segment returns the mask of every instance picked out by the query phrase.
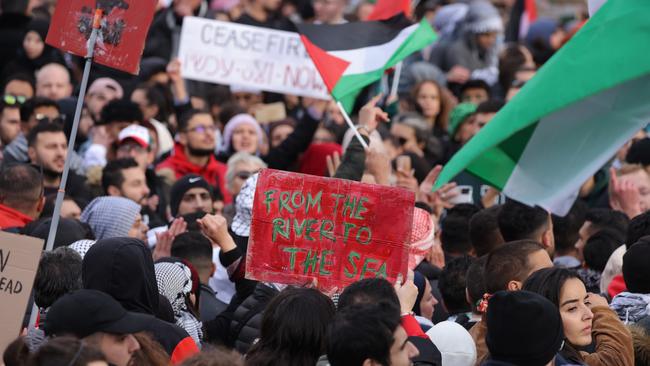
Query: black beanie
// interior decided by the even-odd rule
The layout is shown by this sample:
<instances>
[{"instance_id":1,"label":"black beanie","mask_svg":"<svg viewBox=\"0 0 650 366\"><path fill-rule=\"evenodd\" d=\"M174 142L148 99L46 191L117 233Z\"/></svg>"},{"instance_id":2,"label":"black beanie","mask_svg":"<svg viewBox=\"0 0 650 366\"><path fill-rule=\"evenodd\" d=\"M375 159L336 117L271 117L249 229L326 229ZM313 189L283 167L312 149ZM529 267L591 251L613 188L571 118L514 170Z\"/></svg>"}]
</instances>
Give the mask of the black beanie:
<instances>
[{"instance_id":1,"label":"black beanie","mask_svg":"<svg viewBox=\"0 0 650 366\"><path fill-rule=\"evenodd\" d=\"M650 236L645 236L635 243L632 243L631 247L627 250L623 257L623 264L622 268L623 276L628 291L633 293L650 294L650 266L647 265L650 263Z\"/></svg>"},{"instance_id":2,"label":"black beanie","mask_svg":"<svg viewBox=\"0 0 650 366\"><path fill-rule=\"evenodd\" d=\"M189 174L184 176L175 182L170 191L170 208L172 216L176 218L178 211L179 207L184 194L189 190L193 188L205 188L212 196L212 188L204 178L198 175L193 174Z\"/></svg>"},{"instance_id":3,"label":"black beanie","mask_svg":"<svg viewBox=\"0 0 650 366\"><path fill-rule=\"evenodd\" d=\"M561 349L564 338L562 322L558 308L547 299L538 294L526 291L498 291L489 299L487 314L487 331L486 342L492 359L513 364L519 366L546 366Z\"/></svg>"}]
</instances>

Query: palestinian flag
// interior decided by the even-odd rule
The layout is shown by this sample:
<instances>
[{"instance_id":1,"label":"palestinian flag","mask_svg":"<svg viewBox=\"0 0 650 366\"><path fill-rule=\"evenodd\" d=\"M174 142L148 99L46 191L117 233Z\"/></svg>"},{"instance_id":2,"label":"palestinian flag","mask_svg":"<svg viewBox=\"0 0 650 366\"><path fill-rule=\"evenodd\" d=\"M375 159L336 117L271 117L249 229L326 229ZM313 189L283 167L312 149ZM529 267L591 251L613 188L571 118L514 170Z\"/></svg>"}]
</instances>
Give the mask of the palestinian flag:
<instances>
[{"instance_id":1,"label":"palestinian flag","mask_svg":"<svg viewBox=\"0 0 650 366\"><path fill-rule=\"evenodd\" d=\"M575 196L580 186L612 157L620 146L650 121L650 54L644 46L650 44L650 0L628 0L624 1L608 1L586 24L487 125L458 152L444 168L436 184L437 189L465 170L504 192L509 197L530 205L537 205L557 214L566 215L573 201L567 197Z\"/></svg>"},{"instance_id":2,"label":"palestinian flag","mask_svg":"<svg viewBox=\"0 0 650 366\"><path fill-rule=\"evenodd\" d=\"M384 71L410 55L435 41L436 35L426 19L418 24L411 24L402 13L386 20L378 21L355 22L338 25L323 25L303 24L298 26L305 47L333 97L342 103L348 112L352 109L356 96L364 87L381 78Z\"/></svg>"}]
</instances>

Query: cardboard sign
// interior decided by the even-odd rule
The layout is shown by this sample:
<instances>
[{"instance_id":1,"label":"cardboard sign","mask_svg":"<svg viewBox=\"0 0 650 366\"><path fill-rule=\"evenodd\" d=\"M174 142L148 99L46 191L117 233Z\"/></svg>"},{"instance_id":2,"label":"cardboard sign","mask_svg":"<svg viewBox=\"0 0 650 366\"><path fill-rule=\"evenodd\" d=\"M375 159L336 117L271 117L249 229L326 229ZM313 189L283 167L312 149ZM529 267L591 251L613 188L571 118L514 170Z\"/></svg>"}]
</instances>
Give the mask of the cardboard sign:
<instances>
[{"instance_id":1,"label":"cardboard sign","mask_svg":"<svg viewBox=\"0 0 650 366\"><path fill-rule=\"evenodd\" d=\"M252 220L246 263L246 278L263 281L299 285L315 283L320 290L326 293L341 291L345 286L364 278L381 276L394 282L398 274L405 275L407 270L409 241L413 216L414 194L403 189L367 184L346 180L319 177L266 169L260 173L254 198Z\"/></svg>"},{"instance_id":2,"label":"cardboard sign","mask_svg":"<svg viewBox=\"0 0 650 366\"><path fill-rule=\"evenodd\" d=\"M2 304L2 312L0 312L0 352L3 352L7 345L20 335L23 320L43 247L43 240L27 236L12 234L0 231L0 304Z\"/></svg>"},{"instance_id":3,"label":"cardboard sign","mask_svg":"<svg viewBox=\"0 0 650 366\"><path fill-rule=\"evenodd\" d=\"M45 43L84 58L87 54L87 42L90 36L94 12L96 5L104 11L104 17L101 23L101 30L95 49L94 62L133 74L138 74L141 55L144 49L145 39L155 11L157 0L58 0Z\"/></svg>"},{"instance_id":4,"label":"cardboard sign","mask_svg":"<svg viewBox=\"0 0 650 366\"><path fill-rule=\"evenodd\" d=\"M313 63L305 50L298 34L290 32L193 17L184 18L179 49L179 57L182 67L181 72L184 78L228 85L238 85L273 92L324 99L329 99L328 91Z\"/></svg>"}]
</instances>

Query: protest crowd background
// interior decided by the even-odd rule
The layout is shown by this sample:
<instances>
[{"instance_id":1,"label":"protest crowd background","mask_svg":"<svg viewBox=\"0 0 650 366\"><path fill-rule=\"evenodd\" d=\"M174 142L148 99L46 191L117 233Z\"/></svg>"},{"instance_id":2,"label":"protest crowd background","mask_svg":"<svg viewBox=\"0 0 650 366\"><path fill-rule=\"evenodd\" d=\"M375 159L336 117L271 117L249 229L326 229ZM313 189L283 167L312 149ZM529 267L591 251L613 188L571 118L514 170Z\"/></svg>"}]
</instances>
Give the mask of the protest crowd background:
<instances>
[{"instance_id":1,"label":"protest crowd background","mask_svg":"<svg viewBox=\"0 0 650 366\"><path fill-rule=\"evenodd\" d=\"M137 76L93 63L73 152L67 150L85 60L44 44L57 0L0 0L0 230L47 240L65 162L71 165L53 250L41 253L27 307L12 310L2 299L4 316L22 320L21 329L0 329L11 336L3 354L4 365L213 365L380 366L566 365L619 366L650 365L650 138L642 127L582 184L566 216L516 201L466 171L434 190L441 169L481 131L590 20L587 4L580 1L468 0L373 1L363 0L160 0L149 29ZM296 33L300 25L322 26L368 21L379 5L403 3L413 25L424 20L436 31L437 39L401 61L399 74L395 66L355 95L347 109L360 137L349 127L336 101L288 93L225 82L218 84L184 77L182 24L187 16ZM267 168L315 177L357 181L361 191L398 192L412 199L407 207L395 207L399 194L385 194L369 213L356 201L355 219L389 216L382 229L404 228L408 271L389 282L367 258L362 266L351 251L350 285L324 292L320 282L255 281L248 274L257 263L248 242L260 221L254 221L256 188ZM268 190L265 204L291 211L314 197L305 194L272 198ZM326 273L327 258L293 252L290 264ZM4 298L21 289L1 272L0 292ZM307 240L325 241L329 238L324 219L311 235ZM255 248L268 248L272 239L256 237ZM267 40L260 48L292 49ZM290 237L275 226L272 241ZM350 235L364 245L362 229ZM2 272L11 257L0 254ZM295 226L292 232L298 237L305 226Z\"/></svg>"}]
</instances>

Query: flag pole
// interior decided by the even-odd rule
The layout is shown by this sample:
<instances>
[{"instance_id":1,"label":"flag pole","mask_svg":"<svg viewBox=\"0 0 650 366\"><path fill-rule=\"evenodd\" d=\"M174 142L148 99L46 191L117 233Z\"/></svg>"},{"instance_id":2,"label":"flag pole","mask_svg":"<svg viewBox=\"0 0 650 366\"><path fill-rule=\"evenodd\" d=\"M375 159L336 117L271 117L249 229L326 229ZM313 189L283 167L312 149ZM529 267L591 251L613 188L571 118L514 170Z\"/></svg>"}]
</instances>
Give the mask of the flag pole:
<instances>
[{"instance_id":1,"label":"flag pole","mask_svg":"<svg viewBox=\"0 0 650 366\"><path fill-rule=\"evenodd\" d=\"M369 146L368 145L362 137L354 125L349 116L342 105L340 101L337 101L337 105L339 108L345 120L349 127L349 128L353 130L356 137L361 144L364 148L366 150L368 150Z\"/></svg>"},{"instance_id":2,"label":"flag pole","mask_svg":"<svg viewBox=\"0 0 650 366\"><path fill-rule=\"evenodd\" d=\"M67 155L65 161L64 168L56 198L55 205L50 227L47 241L45 251L52 251L60 218L61 208L65 194L65 190L69 173L71 157L74 152L74 148L84 100L93 58L95 46L99 35L103 13L102 9L95 9L93 21L93 27L87 45L87 54L85 58L85 64L82 77L79 95L77 101L71 132L68 143ZM28 329L33 328L38 314L38 306L34 303L31 315Z\"/></svg>"},{"instance_id":3,"label":"flag pole","mask_svg":"<svg viewBox=\"0 0 650 366\"><path fill-rule=\"evenodd\" d=\"M401 75L403 65L403 61L399 61L395 67L395 71L393 77L392 84L389 96L389 99L397 97L398 91L399 82Z\"/></svg>"}]
</instances>

